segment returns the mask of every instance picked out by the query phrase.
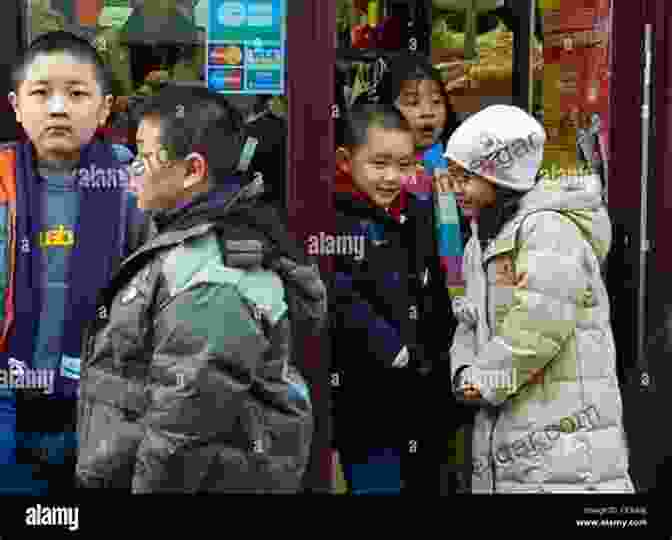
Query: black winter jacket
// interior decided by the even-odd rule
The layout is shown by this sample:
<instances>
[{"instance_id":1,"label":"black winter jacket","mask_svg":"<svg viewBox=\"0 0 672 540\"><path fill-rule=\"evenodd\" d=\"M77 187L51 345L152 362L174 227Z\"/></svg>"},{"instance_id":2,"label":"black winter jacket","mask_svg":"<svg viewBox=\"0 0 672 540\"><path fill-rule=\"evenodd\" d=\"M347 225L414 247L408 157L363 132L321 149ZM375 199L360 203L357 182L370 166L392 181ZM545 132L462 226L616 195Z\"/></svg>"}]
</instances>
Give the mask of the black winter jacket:
<instances>
[{"instance_id":1,"label":"black winter jacket","mask_svg":"<svg viewBox=\"0 0 672 540\"><path fill-rule=\"evenodd\" d=\"M326 316L325 288L315 267L309 265L299 246L294 248L273 213L249 201L255 197L250 184L239 201L226 198L219 204L213 204L209 195L188 210L155 216L158 235L124 262L109 287L101 295L98 319L87 332L82 360L78 422L79 448L76 473L81 487L118 488L136 493L173 492L193 493L206 492L298 492L308 461L313 431L313 408L306 383L291 361L294 324L310 321L317 330Z\"/></svg>"},{"instance_id":2,"label":"black winter jacket","mask_svg":"<svg viewBox=\"0 0 672 540\"><path fill-rule=\"evenodd\" d=\"M456 325L435 240L433 204L431 198L422 199L410 194L402 223L396 221L384 211L343 192L336 195L336 238L364 238L363 258L356 253L337 253L330 295L330 324L334 355L332 372L338 376L335 390L335 446L356 460L373 448L391 447L408 448L408 441L437 437L444 441L469 413L455 402L450 389L449 350ZM396 369L391 367L402 346L407 346L410 352L409 367Z\"/></svg>"}]
</instances>

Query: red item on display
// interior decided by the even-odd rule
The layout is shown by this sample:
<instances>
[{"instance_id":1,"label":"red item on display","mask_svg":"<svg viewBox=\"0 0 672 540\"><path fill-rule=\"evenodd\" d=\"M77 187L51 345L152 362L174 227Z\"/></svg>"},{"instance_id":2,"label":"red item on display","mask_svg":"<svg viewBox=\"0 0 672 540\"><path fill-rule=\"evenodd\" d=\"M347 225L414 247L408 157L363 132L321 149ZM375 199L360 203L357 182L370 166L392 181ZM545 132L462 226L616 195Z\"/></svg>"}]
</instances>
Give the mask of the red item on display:
<instances>
[{"instance_id":1,"label":"red item on display","mask_svg":"<svg viewBox=\"0 0 672 540\"><path fill-rule=\"evenodd\" d=\"M563 0L560 4L560 8L552 9L546 9L544 15L544 34L558 33L575 32L592 29L598 19L609 16L610 7L610 0Z\"/></svg>"},{"instance_id":2,"label":"red item on display","mask_svg":"<svg viewBox=\"0 0 672 540\"><path fill-rule=\"evenodd\" d=\"M376 44L376 39L375 30L367 24L361 24L363 25L358 25L352 28L351 33L351 37L352 47L358 49L368 49L375 48Z\"/></svg>"},{"instance_id":3,"label":"red item on display","mask_svg":"<svg viewBox=\"0 0 672 540\"><path fill-rule=\"evenodd\" d=\"M571 72L576 82L576 89L571 91L561 91L560 103L562 111L568 111L573 108L577 108L585 112L601 112L608 108L609 101L608 52L603 48L595 47L593 48L578 49L570 53L564 51L560 52L560 62L564 70Z\"/></svg>"}]
</instances>

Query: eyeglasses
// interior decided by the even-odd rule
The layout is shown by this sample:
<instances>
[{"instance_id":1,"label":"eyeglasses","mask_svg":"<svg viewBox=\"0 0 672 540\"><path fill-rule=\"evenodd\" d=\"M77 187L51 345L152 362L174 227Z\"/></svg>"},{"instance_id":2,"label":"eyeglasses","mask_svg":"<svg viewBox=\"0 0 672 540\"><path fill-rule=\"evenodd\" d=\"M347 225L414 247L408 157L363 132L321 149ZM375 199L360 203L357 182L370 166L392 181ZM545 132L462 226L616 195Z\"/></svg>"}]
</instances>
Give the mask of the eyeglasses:
<instances>
[{"instance_id":1,"label":"eyeglasses","mask_svg":"<svg viewBox=\"0 0 672 540\"><path fill-rule=\"evenodd\" d=\"M149 170L150 173L154 173L160 170L171 168L176 164L177 160L170 160L166 149L162 148L157 151L145 153L139 153L131 164L129 169L134 176L142 176ZM151 164L153 158L158 163L158 167Z\"/></svg>"}]
</instances>

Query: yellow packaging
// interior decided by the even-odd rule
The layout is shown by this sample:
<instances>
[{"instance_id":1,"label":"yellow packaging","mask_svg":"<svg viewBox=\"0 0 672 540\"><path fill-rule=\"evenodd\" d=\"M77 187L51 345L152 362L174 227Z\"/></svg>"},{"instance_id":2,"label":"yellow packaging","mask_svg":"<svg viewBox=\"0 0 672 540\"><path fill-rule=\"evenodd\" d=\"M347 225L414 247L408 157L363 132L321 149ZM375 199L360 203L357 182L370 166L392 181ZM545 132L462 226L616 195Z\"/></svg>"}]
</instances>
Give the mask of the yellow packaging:
<instances>
[{"instance_id":1,"label":"yellow packaging","mask_svg":"<svg viewBox=\"0 0 672 540\"><path fill-rule=\"evenodd\" d=\"M548 9L559 10L561 7L561 0L539 0L539 5L540 9Z\"/></svg>"},{"instance_id":2,"label":"yellow packaging","mask_svg":"<svg viewBox=\"0 0 672 540\"><path fill-rule=\"evenodd\" d=\"M379 5L378 1L370 1L368 4L368 25L373 28L378 25L379 19Z\"/></svg>"}]
</instances>

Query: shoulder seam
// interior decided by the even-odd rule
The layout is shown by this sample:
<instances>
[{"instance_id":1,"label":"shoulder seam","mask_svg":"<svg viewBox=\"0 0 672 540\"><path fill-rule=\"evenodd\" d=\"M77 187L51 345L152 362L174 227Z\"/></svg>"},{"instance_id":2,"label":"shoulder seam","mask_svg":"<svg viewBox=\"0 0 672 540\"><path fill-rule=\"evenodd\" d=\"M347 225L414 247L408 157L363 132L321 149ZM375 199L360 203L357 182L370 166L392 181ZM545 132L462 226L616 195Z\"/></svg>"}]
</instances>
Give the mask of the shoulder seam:
<instances>
[{"instance_id":1,"label":"shoulder seam","mask_svg":"<svg viewBox=\"0 0 672 540\"><path fill-rule=\"evenodd\" d=\"M554 215L562 221L570 223L576 227L576 225L571 219L564 215L561 211L550 209L543 209L541 210L535 211L523 216L522 220L518 227L522 228L523 224L531 217L535 215L544 214L549 214L549 213Z\"/></svg>"},{"instance_id":2,"label":"shoulder seam","mask_svg":"<svg viewBox=\"0 0 672 540\"><path fill-rule=\"evenodd\" d=\"M527 222L529 217L531 217L535 214L550 213L554 214L558 220L566 225L570 225L574 228L581 239L588 241L578 225L572 220L561 212L557 210L548 209L546 210L541 210L532 212L524 216L518 225L515 232L516 244L518 244L521 240L521 235L523 232L525 222ZM530 232L532 228L528 223L526 231Z\"/></svg>"}]
</instances>

